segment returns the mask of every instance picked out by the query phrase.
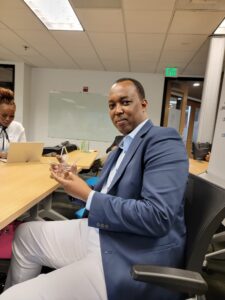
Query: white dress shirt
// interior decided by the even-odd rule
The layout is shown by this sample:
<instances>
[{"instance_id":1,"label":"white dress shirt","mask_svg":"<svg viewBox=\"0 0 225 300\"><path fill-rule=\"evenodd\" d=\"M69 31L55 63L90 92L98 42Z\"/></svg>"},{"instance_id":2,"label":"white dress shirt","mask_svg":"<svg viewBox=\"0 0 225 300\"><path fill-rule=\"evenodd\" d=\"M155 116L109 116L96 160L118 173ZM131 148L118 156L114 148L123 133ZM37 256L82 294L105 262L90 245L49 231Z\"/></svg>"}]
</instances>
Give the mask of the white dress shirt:
<instances>
[{"instance_id":1,"label":"white dress shirt","mask_svg":"<svg viewBox=\"0 0 225 300\"><path fill-rule=\"evenodd\" d=\"M16 121L12 121L8 127L7 126L6 131L8 136L8 140L4 132L1 133L0 138L0 151L2 151L7 152L9 145L10 142L25 142L26 140L25 130L21 123L20 123ZM3 145L3 138L4 140L4 149L2 149Z\"/></svg>"}]
</instances>

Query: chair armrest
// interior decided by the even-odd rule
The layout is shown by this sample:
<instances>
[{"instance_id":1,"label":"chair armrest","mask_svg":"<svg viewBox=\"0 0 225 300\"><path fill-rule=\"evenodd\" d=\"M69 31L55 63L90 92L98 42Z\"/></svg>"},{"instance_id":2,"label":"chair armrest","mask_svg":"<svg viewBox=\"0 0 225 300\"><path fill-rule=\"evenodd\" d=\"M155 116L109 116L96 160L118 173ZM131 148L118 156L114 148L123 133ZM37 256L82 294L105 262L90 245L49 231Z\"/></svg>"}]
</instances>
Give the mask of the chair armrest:
<instances>
[{"instance_id":1,"label":"chair armrest","mask_svg":"<svg viewBox=\"0 0 225 300\"><path fill-rule=\"evenodd\" d=\"M224 231L213 235L212 243L213 242L225 242L225 232Z\"/></svg>"},{"instance_id":2,"label":"chair armrest","mask_svg":"<svg viewBox=\"0 0 225 300\"><path fill-rule=\"evenodd\" d=\"M220 249L222 250L219 250L209 253L205 255L205 260L208 261L211 259L215 260L219 260L224 261L225 259L225 249Z\"/></svg>"},{"instance_id":3,"label":"chair armrest","mask_svg":"<svg viewBox=\"0 0 225 300\"><path fill-rule=\"evenodd\" d=\"M207 284L203 278L199 273L186 270L167 267L156 266L150 265L134 265L131 270L131 274L134 280L141 281L149 283L154 283L163 287L179 292L186 293L192 296L195 295L204 295L208 288Z\"/></svg>"}]
</instances>

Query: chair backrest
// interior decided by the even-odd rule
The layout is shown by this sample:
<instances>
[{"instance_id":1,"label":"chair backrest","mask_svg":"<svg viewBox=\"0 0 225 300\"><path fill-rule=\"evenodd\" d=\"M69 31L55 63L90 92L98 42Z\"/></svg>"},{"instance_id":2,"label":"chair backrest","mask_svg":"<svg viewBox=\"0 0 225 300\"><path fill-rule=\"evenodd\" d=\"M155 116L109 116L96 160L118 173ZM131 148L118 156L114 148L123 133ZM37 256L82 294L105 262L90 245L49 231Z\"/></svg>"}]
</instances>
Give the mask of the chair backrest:
<instances>
[{"instance_id":1,"label":"chair backrest","mask_svg":"<svg viewBox=\"0 0 225 300\"><path fill-rule=\"evenodd\" d=\"M186 202L185 213L187 229L186 265L186 269L194 271L200 272L203 264L204 258L213 235L215 233L225 216L225 190L195 175L189 175L188 184L186 194Z\"/></svg>"},{"instance_id":2,"label":"chair backrest","mask_svg":"<svg viewBox=\"0 0 225 300\"><path fill-rule=\"evenodd\" d=\"M197 160L204 160L205 156L211 151L211 144L207 142L205 143L196 143L192 142L192 148L193 158Z\"/></svg>"},{"instance_id":3,"label":"chair backrest","mask_svg":"<svg viewBox=\"0 0 225 300\"><path fill-rule=\"evenodd\" d=\"M106 150L106 153L110 152L114 146L118 146L120 142L121 142L124 137L123 135L118 135L120 136L116 136L113 142L110 147L109 146Z\"/></svg>"}]
</instances>

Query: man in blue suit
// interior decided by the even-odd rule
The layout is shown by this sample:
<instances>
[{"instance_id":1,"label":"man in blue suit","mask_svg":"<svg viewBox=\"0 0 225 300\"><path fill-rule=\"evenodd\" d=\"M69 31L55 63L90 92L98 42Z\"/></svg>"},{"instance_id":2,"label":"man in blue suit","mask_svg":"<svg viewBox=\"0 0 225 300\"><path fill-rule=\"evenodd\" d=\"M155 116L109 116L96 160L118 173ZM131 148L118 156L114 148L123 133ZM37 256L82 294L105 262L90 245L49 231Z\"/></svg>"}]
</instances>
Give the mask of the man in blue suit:
<instances>
[{"instance_id":1,"label":"man in blue suit","mask_svg":"<svg viewBox=\"0 0 225 300\"><path fill-rule=\"evenodd\" d=\"M36 300L45 299L116 300L137 300L141 299L162 300L172 300L179 299L180 295L154 285L133 281L130 274L131 266L135 264L151 264L176 267L182 267L185 246L184 195L188 174L188 161L184 145L178 133L173 129L154 126L148 119L147 112L147 102L142 85L136 80L129 78L121 78L113 85L109 93L109 113L113 123L124 136L118 148L110 153L101 173L100 180L92 191L81 178L73 172L63 171L60 165L54 166L51 172L52 177L63 185L66 192L86 202L87 219L53 222L32 222L20 226L15 238L13 256L6 287L13 286L1 295L0 299L29 299ZM37 276L43 264L58 269L46 275Z\"/></svg>"}]
</instances>

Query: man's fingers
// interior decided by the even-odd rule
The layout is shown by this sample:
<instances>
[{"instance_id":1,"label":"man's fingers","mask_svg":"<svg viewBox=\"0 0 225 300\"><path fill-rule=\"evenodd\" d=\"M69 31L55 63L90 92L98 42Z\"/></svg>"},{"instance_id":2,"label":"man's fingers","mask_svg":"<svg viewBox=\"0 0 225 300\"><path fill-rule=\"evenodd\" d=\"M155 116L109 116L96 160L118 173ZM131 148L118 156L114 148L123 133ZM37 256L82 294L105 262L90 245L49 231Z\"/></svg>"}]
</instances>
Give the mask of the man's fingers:
<instances>
[{"instance_id":1,"label":"man's fingers","mask_svg":"<svg viewBox=\"0 0 225 300\"><path fill-rule=\"evenodd\" d=\"M56 172L53 170L51 170L50 177L54 179L59 182L59 183L64 184L69 180L71 180L73 177L73 175L71 171L65 171L58 173L60 172Z\"/></svg>"},{"instance_id":2,"label":"man's fingers","mask_svg":"<svg viewBox=\"0 0 225 300\"><path fill-rule=\"evenodd\" d=\"M77 173L77 167L75 163L74 162L71 166L70 171L75 174Z\"/></svg>"},{"instance_id":3,"label":"man's fingers","mask_svg":"<svg viewBox=\"0 0 225 300\"><path fill-rule=\"evenodd\" d=\"M51 172L50 174L50 178L54 179L61 184L65 183L64 182L64 181L63 177L59 176L54 172Z\"/></svg>"},{"instance_id":4,"label":"man's fingers","mask_svg":"<svg viewBox=\"0 0 225 300\"><path fill-rule=\"evenodd\" d=\"M58 168L58 164L54 163L50 163L50 170L57 170Z\"/></svg>"}]
</instances>

